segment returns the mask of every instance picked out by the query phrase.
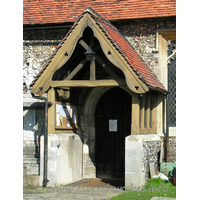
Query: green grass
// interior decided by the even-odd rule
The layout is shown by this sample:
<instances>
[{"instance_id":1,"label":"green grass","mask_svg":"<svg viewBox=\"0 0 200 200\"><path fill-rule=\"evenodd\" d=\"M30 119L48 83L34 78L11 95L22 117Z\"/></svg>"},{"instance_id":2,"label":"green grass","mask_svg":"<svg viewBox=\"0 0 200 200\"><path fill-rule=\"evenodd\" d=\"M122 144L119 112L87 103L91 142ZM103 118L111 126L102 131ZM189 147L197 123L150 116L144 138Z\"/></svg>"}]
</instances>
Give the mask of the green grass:
<instances>
[{"instance_id":1,"label":"green grass","mask_svg":"<svg viewBox=\"0 0 200 200\"><path fill-rule=\"evenodd\" d=\"M148 183L146 184L145 185L142 190L138 191L128 191L128 190L121 194L115 197L111 198L111 200L133 200L131 199L138 200L149 200L153 197L163 197L176 198L176 186L174 186L171 182L167 182L159 178L153 178L155 179L150 179Z\"/></svg>"},{"instance_id":2,"label":"green grass","mask_svg":"<svg viewBox=\"0 0 200 200\"><path fill-rule=\"evenodd\" d=\"M30 184L26 185L29 187L32 187L32 185Z\"/></svg>"}]
</instances>

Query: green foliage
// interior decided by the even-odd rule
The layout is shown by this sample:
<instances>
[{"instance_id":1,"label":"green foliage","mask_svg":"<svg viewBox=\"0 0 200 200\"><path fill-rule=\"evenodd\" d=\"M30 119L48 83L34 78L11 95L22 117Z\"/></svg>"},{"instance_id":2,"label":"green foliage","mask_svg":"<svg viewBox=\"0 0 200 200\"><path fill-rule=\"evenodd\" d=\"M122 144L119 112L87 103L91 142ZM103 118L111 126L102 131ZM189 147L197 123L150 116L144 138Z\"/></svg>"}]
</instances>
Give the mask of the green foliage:
<instances>
[{"instance_id":1,"label":"green foliage","mask_svg":"<svg viewBox=\"0 0 200 200\"><path fill-rule=\"evenodd\" d=\"M152 185L155 187L159 187L161 183L162 184L163 183L164 184L165 183L166 185L167 181L166 180L162 180L159 176L158 178L154 178L149 180L149 182L145 184L145 186L148 190L151 186Z\"/></svg>"},{"instance_id":2,"label":"green foliage","mask_svg":"<svg viewBox=\"0 0 200 200\"><path fill-rule=\"evenodd\" d=\"M166 182L166 181L159 178L153 178L155 179L150 179L148 183L146 183L144 187L139 191L132 191L134 192L127 191L115 197L111 198L111 200L142 200L149 200L153 197L163 197L176 198L176 186L172 185L172 183L170 182Z\"/></svg>"},{"instance_id":3,"label":"green foliage","mask_svg":"<svg viewBox=\"0 0 200 200\"><path fill-rule=\"evenodd\" d=\"M32 187L32 185L30 184L26 185L29 187Z\"/></svg>"}]
</instances>

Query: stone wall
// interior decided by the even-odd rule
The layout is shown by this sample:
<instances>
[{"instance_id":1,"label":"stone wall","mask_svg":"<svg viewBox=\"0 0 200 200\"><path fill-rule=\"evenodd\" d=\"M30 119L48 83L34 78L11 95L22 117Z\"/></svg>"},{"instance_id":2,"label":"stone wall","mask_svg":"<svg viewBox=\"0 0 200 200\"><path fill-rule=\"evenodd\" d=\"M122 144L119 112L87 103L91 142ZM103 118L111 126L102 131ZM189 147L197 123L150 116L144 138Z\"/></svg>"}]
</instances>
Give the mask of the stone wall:
<instances>
[{"instance_id":1,"label":"stone wall","mask_svg":"<svg viewBox=\"0 0 200 200\"><path fill-rule=\"evenodd\" d=\"M155 171L155 172L159 170L159 153L161 149L161 141L145 141L147 142L143 142L144 154L144 165L145 177L145 181L149 181L148 180L150 176L149 162L150 163L154 163Z\"/></svg>"},{"instance_id":2,"label":"stone wall","mask_svg":"<svg viewBox=\"0 0 200 200\"><path fill-rule=\"evenodd\" d=\"M164 162L166 161L165 150L165 142L164 137L161 137L160 140L154 141L145 141L143 142L144 154L144 165L145 177L145 181L148 181L150 177L149 163L154 163L155 171L155 172L160 170L160 156L162 145L163 142L163 153L162 162ZM176 137L169 137L169 162L171 162L176 163Z\"/></svg>"},{"instance_id":3,"label":"stone wall","mask_svg":"<svg viewBox=\"0 0 200 200\"><path fill-rule=\"evenodd\" d=\"M55 49L55 46L59 43L55 41L24 41L23 52L23 90L25 94L28 91L26 90L30 90L29 86L33 80L33 79L38 73L46 62L49 56L52 54Z\"/></svg>"},{"instance_id":4,"label":"stone wall","mask_svg":"<svg viewBox=\"0 0 200 200\"><path fill-rule=\"evenodd\" d=\"M170 137L169 140L169 162L176 162L176 137Z\"/></svg>"},{"instance_id":5,"label":"stone wall","mask_svg":"<svg viewBox=\"0 0 200 200\"><path fill-rule=\"evenodd\" d=\"M177 163L176 162L176 137L169 137L169 162ZM163 159L165 162L166 158L166 151L165 138L163 137L162 136L161 140L163 143L164 151L163 153L164 155Z\"/></svg>"},{"instance_id":6,"label":"stone wall","mask_svg":"<svg viewBox=\"0 0 200 200\"><path fill-rule=\"evenodd\" d=\"M62 39L67 33L69 29L54 29L52 30L24 30L23 37L23 89L24 93L27 93L27 90L30 90L29 86L34 78L38 73L46 62L49 57L51 56L54 51L56 47Z\"/></svg>"},{"instance_id":7,"label":"stone wall","mask_svg":"<svg viewBox=\"0 0 200 200\"><path fill-rule=\"evenodd\" d=\"M158 65L158 53L156 50L156 32L157 30L166 29L175 29L176 27L176 21L175 17L170 17L168 18L152 19L132 20L122 21L114 23L113 23L121 32L133 46L137 52L146 62L153 70L154 66Z\"/></svg>"},{"instance_id":8,"label":"stone wall","mask_svg":"<svg viewBox=\"0 0 200 200\"><path fill-rule=\"evenodd\" d=\"M134 187L143 187L145 183L145 173L144 164L143 159L144 161L144 155L143 136L139 135L130 135L125 138L125 187Z\"/></svg>"},{"instance_id":9,"label":"stone wall","mask_svg":"<svg viewBox=\"0 0 200 200\"><path fill-rule=\"evenodd\" d=\"M53 186L63 184L67 184L81 179L82 173L82 142L79 136L79 135L72 133L63 133L61 134L49 134L48 137L48 160L47 175L49 182L48 181L48 186ZM40 158L40 176L39 185L42 186L43 182L44 157L44 136L43 136L39 139L41 139Z\"/></svg>"},{"instance_id":10,"label":"stone wall","mask_svg":"<svg viewBox=\"0 0 200 200\"><path fill-rule=\"evenodd\" d=\"M84 112L85 102L88 98L89 94L90 94L91 90L90 88L79 88L78 104L79 116L80 116L79 121L79 134L83 135L82 136L83 148L83 177L86 178L92 178L96 177L95 158L95 135L93 131L92 130L95 126L95 122L93 117L88 115L85 115Z\"/></svg>"}]
</instances>

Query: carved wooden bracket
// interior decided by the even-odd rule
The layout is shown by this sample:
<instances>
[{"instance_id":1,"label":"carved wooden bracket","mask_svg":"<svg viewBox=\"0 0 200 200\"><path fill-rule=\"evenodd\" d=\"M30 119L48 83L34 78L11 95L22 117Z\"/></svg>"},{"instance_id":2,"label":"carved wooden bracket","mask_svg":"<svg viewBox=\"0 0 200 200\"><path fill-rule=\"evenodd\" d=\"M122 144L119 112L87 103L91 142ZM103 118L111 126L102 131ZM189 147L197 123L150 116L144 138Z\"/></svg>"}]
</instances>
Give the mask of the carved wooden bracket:
<instances>
[{"instance_id":1,"label":"carved wooden bracket","mask_svg":"<svg viewBox=\"0 0 200 200\"><path fill-rule=\"evenodd\" d=\"M170 60L171 60L172 58L173 60L176 55L176 50L175 48L172 52L172 53L167 59L167 64L170 64Z\"/></svg>"}]
</instances>

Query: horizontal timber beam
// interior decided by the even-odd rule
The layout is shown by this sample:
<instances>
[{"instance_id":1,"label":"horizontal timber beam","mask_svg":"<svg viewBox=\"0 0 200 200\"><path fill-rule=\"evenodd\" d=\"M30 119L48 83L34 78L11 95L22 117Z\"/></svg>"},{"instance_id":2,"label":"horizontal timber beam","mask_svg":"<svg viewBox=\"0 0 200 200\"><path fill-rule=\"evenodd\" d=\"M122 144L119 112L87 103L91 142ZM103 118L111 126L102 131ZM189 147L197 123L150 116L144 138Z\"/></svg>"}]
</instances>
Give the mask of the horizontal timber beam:
<instances>
[{"instance_id":1,"label":"horizontal timber beam","mask_svg":"<svg viewBox=\"0 0 200 200\"><path fill-rule=\"evenodd\" d=\"M65 80L61 81L52 81L51 83L51 87L58 87L62 88L67 87L90 87L107 86L125 86L126 84L124 80Z\"/></svg>"}]
</instances>

